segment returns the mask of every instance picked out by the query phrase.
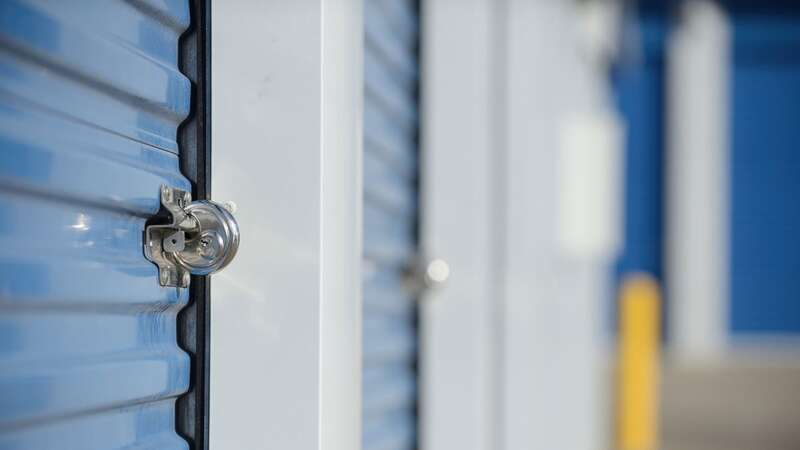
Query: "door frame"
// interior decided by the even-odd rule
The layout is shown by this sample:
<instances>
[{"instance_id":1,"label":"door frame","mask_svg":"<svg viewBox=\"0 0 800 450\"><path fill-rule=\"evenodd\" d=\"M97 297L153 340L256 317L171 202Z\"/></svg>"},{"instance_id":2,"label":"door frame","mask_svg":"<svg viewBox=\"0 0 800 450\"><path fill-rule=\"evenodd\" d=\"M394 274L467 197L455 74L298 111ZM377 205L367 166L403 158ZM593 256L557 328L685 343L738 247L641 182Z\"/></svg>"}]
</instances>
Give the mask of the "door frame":
<instances>
[{"instance_id":1,"label":"door frame","mask_svg":"<svg viewBox=\"0 0 800 450\"><path fill-rule=\"evenodd\" d=\"M215 276L211 291L210 444L218 448L306 448L350 450L361 447L361 297L363 24L361 0L314 0L243 2L214 0L213 77L213 181L216 200L235 200L242 239L237 257L225 271Z\"/></svg>"},{"instance_id":2,"label":"door frame","mask_svg":"<svg viewBox=\"0 0 800 450\"><path fill-rule=\"evenodd\" d=\"M192 198L196 200L209 200L211 196L211 118L210 114L211 36L211 0L190 0L191 25L181 37L179 43L179 68L192 83L192 99L189 117L180 125L178 132L178 143L180 150L180 167L182 174L188 178L192 185ZM191 369L189 391L176 400L176 429L190 444L195 449L208 449L209 387L208 383L209 375L210 320L209 313L210 277L192 275L189 291L189 304L179 312L177 319L178 343L191 357Z\"/></svg>"}]
</instances>

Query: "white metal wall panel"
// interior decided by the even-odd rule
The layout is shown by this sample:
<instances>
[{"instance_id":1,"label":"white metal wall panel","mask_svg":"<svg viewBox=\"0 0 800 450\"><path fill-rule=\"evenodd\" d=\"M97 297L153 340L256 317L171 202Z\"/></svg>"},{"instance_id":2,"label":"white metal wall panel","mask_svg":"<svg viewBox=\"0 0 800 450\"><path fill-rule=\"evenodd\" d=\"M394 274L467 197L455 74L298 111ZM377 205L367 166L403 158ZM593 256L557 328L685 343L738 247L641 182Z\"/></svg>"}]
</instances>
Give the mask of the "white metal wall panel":
<instances>
[{"instance_id":1,"label":"white metal wall panel","mask_svg":"<svg viewBox=\"0 0 800 450\"><path fill-rule=\"evenodd\" d=\"M211 16L213 20L212 67L213 188L216 199L234 199L243 240L235 261L211 282L209 439L211 449L251 450L272 449L358 450L361 442L361 303L362 217L363 18L361 0L270 0L248 1L213 0Z\"/></svg>"},{"instance_id":2,"label":"white metal wall panel","mask_svg":"<svg viewBox=\"0 0 800 450\"><path fill-rule=\"evenodd\" d=\"M416 408L417 402L417 311L416 300L404 281L404 273L413 263L416 254L418 207L417 195L418 65L418 16L416 3L410 0L366 0L365 5L365 30L364 195L364 251L363 280L364 315L363 448L368 449L396 449L417 448Z\"/></svg>"},{"instance_id":3,"label":"white metal wall panel","mask_svg":"<svg viewBox=\"0 0 800 450\"><path fill-rule=\"evenodd\" d=\"M499 448L496 429L500 421L494 384L498 378L497 370L501 349L497 348L494 325L498 322L498 250L502 243L502 220L498 219L503 204L494 191L494 174L501 162L501 142L493 131L494 124L502 122L497 101L500 89L494 81L502 61L502 50L494 41L494 26L499 7L495 0L426 0L422 5L422 108L421 201L424 209L421 226L421 245L429 256L446 260L452 272L445 286L427 293L421 303L420 319L421 335L420 370L422 400L420 404L420 447L424 450L456 449L461 450L493 450Z\"/></svg>"}]
</instances>

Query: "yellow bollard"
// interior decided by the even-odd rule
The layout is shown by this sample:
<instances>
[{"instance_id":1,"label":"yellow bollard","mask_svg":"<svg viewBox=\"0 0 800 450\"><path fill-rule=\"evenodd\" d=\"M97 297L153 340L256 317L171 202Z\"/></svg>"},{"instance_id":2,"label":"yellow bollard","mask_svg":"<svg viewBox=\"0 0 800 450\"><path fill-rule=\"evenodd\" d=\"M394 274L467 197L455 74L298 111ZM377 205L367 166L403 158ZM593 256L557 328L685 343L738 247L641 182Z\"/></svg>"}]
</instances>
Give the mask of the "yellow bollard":
<instances>
[{"instance_id":1,"label":"yellow bollard","mask_svg":"<svg viewBox=\"0 0 800 450\"><path fill-rule=\"evenodd\" d=\"M660 360L660 296L658 282L649 274L629 274L624 279L621 291L620 302L618 397L618 450L656 450L658 435L658 399Z\"/></svg>"}]
</instances>

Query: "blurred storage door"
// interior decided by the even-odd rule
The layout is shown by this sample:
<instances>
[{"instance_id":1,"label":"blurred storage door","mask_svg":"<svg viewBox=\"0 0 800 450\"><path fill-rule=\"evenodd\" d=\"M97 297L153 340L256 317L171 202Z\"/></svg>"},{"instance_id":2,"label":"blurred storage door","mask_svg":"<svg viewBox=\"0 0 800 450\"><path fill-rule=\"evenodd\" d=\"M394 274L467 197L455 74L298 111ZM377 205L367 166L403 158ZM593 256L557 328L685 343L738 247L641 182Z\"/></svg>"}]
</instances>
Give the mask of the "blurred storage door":
<instances>
[{"instance_id":1,"label":"blurred storage door","mask_svg":"<svg viewBox=\"0 0 800 450\"><path fill-rule=\"evenodd\" d=\"M733 49L732 98L731 250L731 301L730 326L734 335L771 334L795 334L800 332L800 217L800 152L797 147L800 140L800 7L792 2L773 2L732 8L731 14L734 36Z\"/></svg>"},{"instance_id":2,"label":"blurred storage door","mask_svg":"<svg viewBox=\"0 0 800 450\"><path fill-rule=\"evenodd\" d=\"M176 433L176 398L190 387L190 358L177 344L176 315L189 299L187 289L159 287L157 268L143 257L142 236L146 220L160 209L159 186L164 184L192 191L189 181L179 173L178 127L190 111L190 83L178 69L179 38L191 21L188 2L58 1L0 1L0 449L114 449L127 448L184 449L189 444Z\"/></svg>"},{"instance_id":3,"label":"blurred storage door","mask_svg":"<svg viewBox=\"0 0 800 450\"><path fill-rule=\"evenodd\" d=\"M418 77L417 43L418 37L418 18L415 2L408 0L367 0L365 5L366 37L365 53L364 260L363 268L364 328L363 442L365 449L416 449L417 350L416 303L412 294L403 283L404 271L412 264L417 244L417 135L418 111L416 89Z\"/></svg>"}]
</instances>

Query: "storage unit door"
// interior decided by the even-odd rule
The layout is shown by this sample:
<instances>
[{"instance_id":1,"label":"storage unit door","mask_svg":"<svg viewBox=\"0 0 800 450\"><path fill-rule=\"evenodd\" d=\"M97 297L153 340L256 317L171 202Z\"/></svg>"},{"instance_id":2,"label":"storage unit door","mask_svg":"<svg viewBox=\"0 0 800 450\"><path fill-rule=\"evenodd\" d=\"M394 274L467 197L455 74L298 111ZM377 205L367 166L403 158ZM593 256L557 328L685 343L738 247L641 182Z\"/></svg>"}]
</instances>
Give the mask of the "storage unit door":
<instances>
[{"instance_id":1,"label":"storage unit door","mask_svg":"<svg viewBox=\"0 0 800 450\"><path fill-rule=\"evenodd\" d=\"M160 210L159 189L163 184L191 191L193 186L179 171L179 127L190 112L191 83L179 70L179 38L191 23L188 1L61 1L9 0L0 2L0 449L182 449L190 446L176 431L176 399L190 387L190 357L178 344L177 315L189 300L188 289L160 286L157 267L144 257L142 242L146 220Z\"/></svg>"},{"instance_id":2,"label":"storage unit door","mask_svg":"<svg viewBox=\"0 0 800 450\"><path fill-rule=\"evenodd\" d=\"M760 335L797 335L800 331L800 233L800 207L797 200L800 195L800 154L797 147L800 130L800 5L794 2L765 1L751 4L730 2L733 36L731 149L730 286L731 300L729 322L730 331L736 337L754 337Z\"/></svg>"},{"instance_id":3,"label":"storage unit door","mask_svg":"<svg viewBox=\"0 0 800 450\"><path fill-rule=\"evenodd\" d=\"M404 274L412 264L416 254L418 209L417 192L417 152L418 109L417 100L418 64L417 54L418 18L415 2L408 0L365 0L365 39L364 180L364 250L363 273L364 322L363 447L367 449L393 449L416 448L417 350L417 310L414 295L404 281Z\"/></svg>"}]
</instances>

